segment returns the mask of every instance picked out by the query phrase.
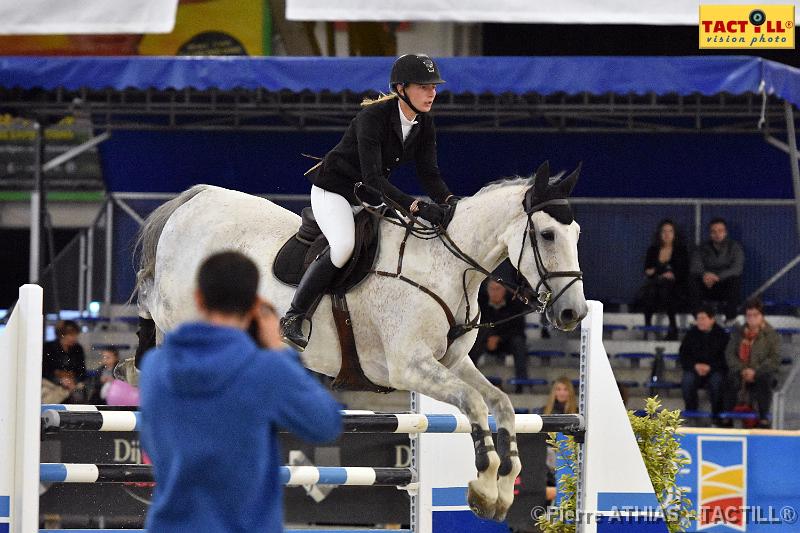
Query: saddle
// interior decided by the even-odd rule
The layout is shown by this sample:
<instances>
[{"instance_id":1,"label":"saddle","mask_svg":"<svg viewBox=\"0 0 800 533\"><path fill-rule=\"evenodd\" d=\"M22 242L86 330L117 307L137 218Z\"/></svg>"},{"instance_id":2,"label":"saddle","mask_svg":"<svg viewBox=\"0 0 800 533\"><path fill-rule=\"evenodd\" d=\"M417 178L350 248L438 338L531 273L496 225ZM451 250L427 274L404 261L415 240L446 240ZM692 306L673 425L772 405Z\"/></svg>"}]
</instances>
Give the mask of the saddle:
<instances>
[{"instance_id":1,"label":"saddle","mask_svg":"<svg viewBox=\"0 0 800 533\"><path fill-rule=\"evenodd\" d=\"M395 390L374 384L364 374L359 359L352 327L352 323L346 301L346 292L357 286L372 272L377 255L379 242L379 218L363 210L355 215L355 245L352 257L336 277L327 291L330 295L334 320L337 330L342 357L340 370L331 387L335 390L367 391L387 393ZM273 273L278 280L288 285L296 287L310 264L329 246L316 221L311 208L306 206L301 213L301 225L297 233L288 239L280 249L273 264ZM319 300L307 313L309 320L319 304Z\"/></svg>"}]
</instances>

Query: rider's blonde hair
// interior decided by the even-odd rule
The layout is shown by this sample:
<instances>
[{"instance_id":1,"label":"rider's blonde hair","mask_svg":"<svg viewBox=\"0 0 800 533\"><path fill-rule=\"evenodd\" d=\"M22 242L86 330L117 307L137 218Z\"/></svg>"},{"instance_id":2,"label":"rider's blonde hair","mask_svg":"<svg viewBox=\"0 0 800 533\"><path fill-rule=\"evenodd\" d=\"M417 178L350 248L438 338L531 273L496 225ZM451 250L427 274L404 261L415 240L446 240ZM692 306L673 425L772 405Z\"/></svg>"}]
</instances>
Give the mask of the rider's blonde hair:
<instances>
[{"instance_id":1,"label":"rider's blonde hair","mask_svg":"<svg viewBox=\"0 0 800 533\"><path fill-rule=\"evenodd\" d=\"M380 96L378 98L374 99L367 97L365 97L361 103L361 106L364 107L377 103L386 101L392 99L397 98L398 95L393 92L388 94L380 93Z\"/></svg>"}]
</instances>

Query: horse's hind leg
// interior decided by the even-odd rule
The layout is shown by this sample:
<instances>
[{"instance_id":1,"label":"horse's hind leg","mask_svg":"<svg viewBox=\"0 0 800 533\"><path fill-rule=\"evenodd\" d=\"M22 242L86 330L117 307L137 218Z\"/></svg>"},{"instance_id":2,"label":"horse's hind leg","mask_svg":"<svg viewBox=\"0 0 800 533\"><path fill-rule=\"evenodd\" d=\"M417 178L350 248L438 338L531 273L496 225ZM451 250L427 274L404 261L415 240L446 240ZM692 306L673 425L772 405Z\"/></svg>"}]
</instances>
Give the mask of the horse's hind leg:
<instances>
[{"instance_id":1,"label":"horse's hind leg","mask_svg":"<svg viewBox=\"0 0 800 533\"><path fill-rule=\"evenodd\" d=\"M497 427L497 450L500 460L498 487L498 498L494 518L499 521L504 519L509 508L513 502L515 482L521 470L521 466L516 439L514 410L510 400L505 393L490 383L476 367L469 357L465 357L451 368L452 372L469 385L477 390L482 396L495 418Z\"/></svg>"},{"instance_id":2,"label":"horse's hind leg","mask_svg":"<svg viewBox=\"0 0 800 533\"><path fill-rule=\"evenodd\" d=\"M500 460L495 449L488 423L488 409L480 393L431 357L418 360L409 360L407 355L396 368L390 368L392 386L403 389L413 390L454 406L467 416L471 424L475 453L475 463L479 478L468 483L467 502L476 515L486 518L493 518L498 495L497 476Z\"/></svg>"}]
</instances>

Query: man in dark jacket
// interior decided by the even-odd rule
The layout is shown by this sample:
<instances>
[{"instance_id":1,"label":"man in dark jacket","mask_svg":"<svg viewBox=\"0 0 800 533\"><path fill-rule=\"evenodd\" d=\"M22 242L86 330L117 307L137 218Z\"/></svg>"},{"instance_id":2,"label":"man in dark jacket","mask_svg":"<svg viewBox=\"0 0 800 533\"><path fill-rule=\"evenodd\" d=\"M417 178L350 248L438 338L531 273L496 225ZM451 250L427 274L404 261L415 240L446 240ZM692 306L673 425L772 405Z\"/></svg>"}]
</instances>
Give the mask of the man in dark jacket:
<instances>
[{"instance_id":1,"label":"man in dark jacket","mask_svg":"<svg viewBox=\"0 0 800 533\"><path fill-rule=\"evenodd\" d=\"M479 329L477 340L470 352L470 357L476 362L483 353L494 354L512 354L514 359L515 378L527 379L527 348L525 332L525 316L521 316L492 328L483 328ZM486 292L481 291L479 295L479 304L482 324L498 322L505 319L526 311L526 306L518 300L513 299L503 285L490 279L486 287ZM516 389L517 394L522 391L522 387L518 385Z\"/></svg>"},{"instance_id":2,"label":"man in dark jacket","mask_svg":"<svg viewBox=\"0 0 800 533\"><path fill-rule=\"evenodd\" d=\"M167 532L279 532L283 530L282 484L278 473L281 463L277 435L279 428L285 428L310 442L332 441L342 429L338 404L302 367L296 353L281 344L276 316L257 298L258 270L253 262L235 251L210 256L199 269L196 300L203 321L183 324L167 335L162 346L150 351L142 363L140 383L142 424L141 441L152 462L157 485L145 527L152 533ZM260 349L246 331L255 318L258 329L256 336L265 349Z\"/></svg>"},{"instance_id":3,"label":"man in dark jacket","mask_svg":"<svg viewBox=\"0 0 800 533\"><path fill-rule=\"evenodd\" d=\"M703 306L696 311L696 324L686 335L680 347L680 362L683 370L682 387L684 401L686 410L698 410L698 390L704 386L708 389L712 411L712 418L715 424L719 424L719 415L723 408L724 393L727 371L725 352L729 337L727 333L716 323L713 308L709 306Z\"/></svg>"},{"instance_id":4,"label":"man in dark jacket","mask_svg":"<svg viewBox=\"0 0 800 533\"><path fill-rule=\"evenodd\" d=\"M737 314L737 309L741 299L741 280L744 263L744 253L740 244L728 237L727 225L725 220L721 218L715 218L709 224L710 240L699 247L693 254L690 272L690 289L692 300L692 304L696 309L704 301L719 302L727 320L733 320Z\"/></svg>"}]
</instances>

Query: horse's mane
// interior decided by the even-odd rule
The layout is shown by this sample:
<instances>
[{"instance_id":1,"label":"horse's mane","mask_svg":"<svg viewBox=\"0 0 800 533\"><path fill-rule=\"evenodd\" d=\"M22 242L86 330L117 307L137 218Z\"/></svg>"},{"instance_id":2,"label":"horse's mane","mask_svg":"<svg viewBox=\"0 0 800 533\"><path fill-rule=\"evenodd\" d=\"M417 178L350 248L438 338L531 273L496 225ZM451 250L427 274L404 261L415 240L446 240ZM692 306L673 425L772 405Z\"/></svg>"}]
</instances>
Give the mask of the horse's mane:
<instances>
[{"instance_id":1,"label":"horse's mane","mask_svg":"<svg viewBox=\"0 0 800 533\"><path fill-rule=\"evenodd\" d=\"M533 184L533 175L529 176L525 176L513 175L515 176L506 177L490 182L480 189L474 196L477 196L497 189L511 186L522 185L529 187ZM549 184L552 185L560 181L565 172L563 171L549 178Z\"/></svg>"}]
</instances>

